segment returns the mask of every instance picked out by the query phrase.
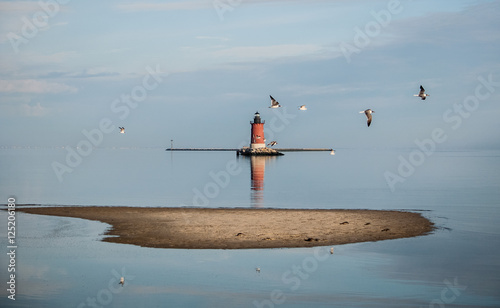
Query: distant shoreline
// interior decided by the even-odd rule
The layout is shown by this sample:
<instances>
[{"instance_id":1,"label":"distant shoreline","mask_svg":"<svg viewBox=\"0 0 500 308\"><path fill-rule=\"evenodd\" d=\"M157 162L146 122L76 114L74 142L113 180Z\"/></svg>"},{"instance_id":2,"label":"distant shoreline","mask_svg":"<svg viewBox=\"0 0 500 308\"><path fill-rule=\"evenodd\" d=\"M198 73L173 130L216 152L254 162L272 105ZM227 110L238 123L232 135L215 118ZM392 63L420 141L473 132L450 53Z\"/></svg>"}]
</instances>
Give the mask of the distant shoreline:
<instances>
[{"instance_id":1,"label":"distant shoreline","mask_svg":"<svg viewBox=\"0 0 500 308\"><path fill-rule=\"evenodd\" d=\"M419 213L400 211L370 210L354 210L336 209L332 210L312 209L258 209L236 208L163 208L131 207L97 207L69 206L67 207L53 207L19 208L15 211L32 214L69 217L100 221L112 225L103 241L116 243L129 244L145 247L193 249L235 249L268 248L303 247L323 246L412 237L426 235L434 230L434 224Z\"/></svg>"}]
</instances>

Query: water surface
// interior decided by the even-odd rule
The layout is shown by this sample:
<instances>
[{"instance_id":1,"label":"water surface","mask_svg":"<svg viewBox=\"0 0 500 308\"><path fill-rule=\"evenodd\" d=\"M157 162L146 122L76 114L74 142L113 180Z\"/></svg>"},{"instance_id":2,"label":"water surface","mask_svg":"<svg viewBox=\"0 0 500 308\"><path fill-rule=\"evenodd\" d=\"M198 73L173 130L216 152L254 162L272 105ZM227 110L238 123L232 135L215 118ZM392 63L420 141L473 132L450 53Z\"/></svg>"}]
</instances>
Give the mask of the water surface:
<instances>
[{"instance_id":1,"label":"water surface","mask_svg":"<svg viewBox=\"0 0 500 308\"><path fill-rule=\"evenodd\" d=\"M397 174L400 157L408 158L412 150L338 149L334 157L327 152L305 153L287 153L282 157L260 160L238 157L233 152L166 152L162 149L96 149L59 182L51 166L54 161L64 162L66 151L62 149L1 149L1 198L16 197L17 203L51 205L176 206L235 207L403 209L419 211L439 227L433 234L415 238L337 246L333 255L329 254L329 247L289 249L239 250L200 250L156 249L99 242L109 225L77 219L17 214L17 301L8 300L5 288L0 291L0 306L8 307L85 307L93 300L103 307L291 307L441 307L500 307L500 225L500 151L442 151L434 153L391 191L384 176L385 171ZM3 254L0 269L1 277L7 277L7 257ZM6 228L1 228L0 244L7 248ZM118 287L117 276L126 277L125 287ZM6 222L7 214L1 211L0 220Z\"/></svg>"}]
</instances>

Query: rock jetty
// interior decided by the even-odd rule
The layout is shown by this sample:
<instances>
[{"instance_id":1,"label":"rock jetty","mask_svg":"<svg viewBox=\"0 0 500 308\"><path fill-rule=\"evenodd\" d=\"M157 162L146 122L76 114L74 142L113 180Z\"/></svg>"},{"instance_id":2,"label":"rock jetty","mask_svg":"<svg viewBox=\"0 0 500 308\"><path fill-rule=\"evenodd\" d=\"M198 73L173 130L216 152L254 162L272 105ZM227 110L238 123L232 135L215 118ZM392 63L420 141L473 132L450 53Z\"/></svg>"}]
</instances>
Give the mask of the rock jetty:
<instances>
[{"instance_id":1,"label":"rock jetty","mask_svg":"<svg viewBox=\"0 0 500 308\"><path fill-rule=\"evenodd\" d=\"M265 147L263 148L259 148L253 149L248 147L244 147L240 149L237 152L238 155L251 156L279 156L284 155L284 154L273 149Z\"/></svg>"}]
</instances>

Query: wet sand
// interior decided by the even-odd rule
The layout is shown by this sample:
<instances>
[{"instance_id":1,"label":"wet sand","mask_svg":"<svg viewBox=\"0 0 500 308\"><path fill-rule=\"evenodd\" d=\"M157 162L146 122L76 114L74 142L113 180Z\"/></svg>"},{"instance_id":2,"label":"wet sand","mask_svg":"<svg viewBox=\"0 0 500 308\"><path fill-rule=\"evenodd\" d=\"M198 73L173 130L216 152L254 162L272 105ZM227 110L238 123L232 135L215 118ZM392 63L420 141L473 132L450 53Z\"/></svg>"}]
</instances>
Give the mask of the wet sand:
<instances>
[{"instance_id":1,"label":"wet sand","mask_svg":"<svg viewBox=\"0 0 500 308\"><path fill-rule=\"evenodd\" d=\"M16 211L34 214L79 218L104 222L112 226L106 233L102 241L136 245L144 247L198 249L236 249L259 248L304 247L334 245L420 236L430 233L433 229L433 223L418 213L398 211L358 210L261 209L232 208L216 209L190 208L149 208L127 207L41 207L39 208L17 208Z\"/></svg>"}]
</instances>

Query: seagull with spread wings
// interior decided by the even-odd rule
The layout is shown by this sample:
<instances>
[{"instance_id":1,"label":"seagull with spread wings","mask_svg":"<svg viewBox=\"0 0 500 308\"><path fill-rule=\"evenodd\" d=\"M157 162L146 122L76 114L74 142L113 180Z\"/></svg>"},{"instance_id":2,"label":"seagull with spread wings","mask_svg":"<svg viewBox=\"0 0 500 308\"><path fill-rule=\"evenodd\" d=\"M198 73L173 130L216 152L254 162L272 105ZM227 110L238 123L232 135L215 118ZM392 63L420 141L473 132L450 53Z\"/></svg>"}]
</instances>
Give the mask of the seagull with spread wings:
<instances>
[{"instance_id":1,"label":"seagull with spread wings","mask_svg":"<svg viewBox=\"0 0 500 308\"><path fill-rule=\"evenodd\" d=\"M372 119L372 113L376 112L370 109L367 109L363 111L358 112L360 113L364 113L366 115L367 119L367 126L369 127L371 123Z\"/></svg>"},{"instance_id":2,"label":"seagull with spread wings","mask_svg":"<svg viewBox=\"0 0 500 308\"><path fill-rule=\"evenodd\" d=\"M268 108L277 108L281 107L281 106L278 101L276 101L270 94L271 102L271 106Z\"/></svg>"},{"instance_id":3,"label":"seagull with spread wings","mask_svg":"<svg viewBox=\"0 0 500 308\"><path fill-rule=\"evenodd\" d=\"M428 97L426 96L430 96L430 95L425 93L425 90L421 84L420 86L420 90L419 94L415 94L414 96L419 97L423 100L424 100Z\"/></svg>"}]
</instances>

